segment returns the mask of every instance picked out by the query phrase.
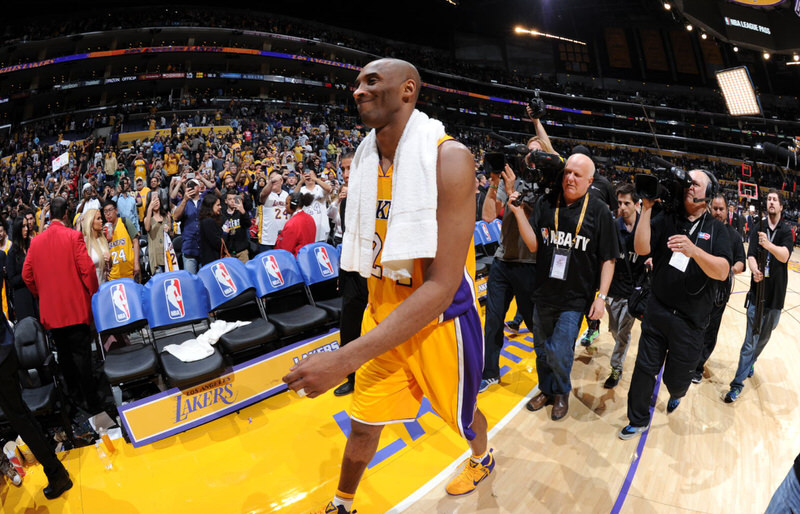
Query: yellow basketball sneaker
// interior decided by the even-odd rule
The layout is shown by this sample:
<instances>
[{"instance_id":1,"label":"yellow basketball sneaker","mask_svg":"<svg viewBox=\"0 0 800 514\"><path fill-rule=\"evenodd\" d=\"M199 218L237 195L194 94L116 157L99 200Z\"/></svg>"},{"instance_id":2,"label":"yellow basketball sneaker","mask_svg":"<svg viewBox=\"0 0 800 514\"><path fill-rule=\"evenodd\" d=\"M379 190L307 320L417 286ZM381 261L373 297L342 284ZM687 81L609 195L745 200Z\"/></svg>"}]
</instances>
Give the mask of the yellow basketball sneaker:
<instances>
[{"instance_id":1,"label":"yellow basketball sneaker","mask_svg":"<svg viewBox=\"0 0 800 514\"><path fill-rule=\"evenodd\" d=\"M347 511L344 506L340 505L338 507L333 504L333 501L330 501L326 506L321 509L313 511L311 514L356 514L357 510Z\"/></svg>"},{"instance_id":2,"label":"yellow basketball sneaker","mask_svg":"<svg viewBox=\"0 0 800 514\"><path fill-rule=\"evenodd\" d=\"M480 482L489 476L495 467L495 460L492 453L494 449L489 449L488 454L479 464L469 459L465 467L460 474L455 477L446 487L446 492L451 495L458 496L468 494L472 492L476 489Z\"/></svg>"}]
</instances>

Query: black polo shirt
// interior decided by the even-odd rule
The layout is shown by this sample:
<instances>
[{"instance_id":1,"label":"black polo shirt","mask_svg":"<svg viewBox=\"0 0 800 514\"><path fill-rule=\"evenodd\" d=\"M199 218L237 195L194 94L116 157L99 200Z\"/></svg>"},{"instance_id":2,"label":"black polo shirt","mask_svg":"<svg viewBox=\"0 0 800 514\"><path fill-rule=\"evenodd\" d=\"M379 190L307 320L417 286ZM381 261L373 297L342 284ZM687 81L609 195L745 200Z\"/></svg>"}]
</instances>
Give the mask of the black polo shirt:
<instances>
[{"instance_id":1,"label":"black polo shirt","mask_svg":"<svg viewBox=\"0 0 800 514\"><path fill-rule=\"evenodd\" d=\"M632 294L635 283L645 271L644 263L649 256L640 256L635 253L634 248L634 236L639 220L640 215L637 212L635 224L632 231L628 231L623 218L619 217L615 222L615 226L620 245L620 252L617 258L615 266L614 274L608 295L613 298L626 299Z\"/></svg>"},{"instance_id":2,"label":"black polo shirt","mask_svg":"<svg viewBox=\"0 0 800 514\"><path fill-rule=\"evenodd\" d=\"M787 263L783 263L768 252L767 261L767 266L769 270L769 277L765 277L765 307L771 309L783 309L788 281L788 274ZM765 232L774 245L787 248L791 257L793 246L793 239L790 226L781 218L774 231L770 229L767 218L763 218L760 227L756 221L750 230L750 239L747 256L758 259L758 250L762 249L758 242L758 231ZM755 282L751 279L749 299L754 301L755 287Z\"/></svg>"},{"instance_id":3,"label":"black polo shirt","mask_svg":"<svg viewBox=\"0 0 800 514\"><path fill-rule=\"evenodd\" d=\"M597 290L602 262L617 258L619 248L613 220L608 206L590 193L568 207L561 197L559 212L558 232L555 226L555 215L558 199L557 195L544 195L538 200L530 219L538 241L536 276L536 287L533 301L566 311L576 311L585 312L592 301ZM565 280L550 278L554 251L556 247L571 250ZM576 230L584 202L589 202L578 234Z\"/></svg>"},{"instance_id":4,"label":"black polo shirt","mask_svg":"<svg viewBox=\"0 0 800 514\"><path fill-rule=\"evenodd\" d=\"M732 265L734 265L738 262L742 262L746 268L747 267L745 250L740 235L735 226L727 224L724 225L728 230L731 247L732 257ZM731 274L726 282L725 280L724 287L725 297L728 298L731 292L733 279Z\"/></svg>"},{"instance_id":5,"label":"black polo shirt","mask_svg":"<svg viewBox=\"0 0 800 514\"><path fill-rule=\"evenodd\" d=\"M698 220L690 221L683 215L662 213L651 219L651 236L650 245L653 258L654 272L652 286L652 294L663 304L691 323L695 328L704 329L707 324L718 289L723 284L708 277L694 260L691 258L684 272L669 264L674 252L667 247L668 238L677 234L687 235L695 245L714 256L724 257L730 266L733 258L729 238L729 229L706 212Z\"/></svg>"}]
</instances>

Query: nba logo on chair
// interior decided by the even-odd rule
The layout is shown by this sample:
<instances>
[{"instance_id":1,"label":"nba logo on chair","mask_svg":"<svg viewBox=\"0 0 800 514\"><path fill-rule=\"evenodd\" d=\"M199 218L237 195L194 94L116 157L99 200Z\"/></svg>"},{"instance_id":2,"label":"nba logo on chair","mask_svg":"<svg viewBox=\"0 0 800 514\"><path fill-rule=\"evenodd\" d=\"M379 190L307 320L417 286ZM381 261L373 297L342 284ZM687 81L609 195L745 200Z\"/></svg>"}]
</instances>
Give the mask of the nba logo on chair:
<instances>
[{"instance_id":1,"label":"nba logo on chair","mask_svg":"<svg viewBox=\"0 0 800 514\"><path fill-rule=\"evenodd\" d=\"M329 277L334 275L335 273L326 249L323 247L318 247L314 249L315 253L316 259L323 277Z\"/></svg>"},{"instance_id":2,"label":"nba logo on chair","mask_svg":"<svg viewBox=\"0 0 800 514\"><path fill-rule=\"evenodd\" d=\"M270 284L274 287L281 287L284 283L284 279L279 266L274 256L269 254L264 260L264 266L270 280Z\"/></svg>"},{"instance_id":3,"label":"nba logo on chair","mask_svg":"<svg viewBox=\"0 0 800 514\"><path fill-rule=\"evenodd\" d=\"M125 288L123 284L114 284L111 289L111 296L115 319L118 322L123 322L130 319L130 311Z\"/></svg>"},{"instance_id":4,"label":"nba logo on chair","mask_svg":"<svg viewBox=\"0 0 800 514\"><path fill-rule=\"evenodd\" d=\"M185 317L185 310L184 301L182 295L180 281L177 279L167 279L164 283L166 297L168 309L168 314L171 319L179 319Z\"/></svg>"},{"instance_id":5,"label":"nba logo on chair","mask_svg":"<svg viewBox=\"0 0 800 514\"><path fill-rule=\"evenodd\" d=\"M237 292L237 288L231 277L229 272L224 263L220 262L212 265L212 272L215 280L220 288L221 292L225 297L229 297L233 295Z\"/></svg>"}]
</instances>

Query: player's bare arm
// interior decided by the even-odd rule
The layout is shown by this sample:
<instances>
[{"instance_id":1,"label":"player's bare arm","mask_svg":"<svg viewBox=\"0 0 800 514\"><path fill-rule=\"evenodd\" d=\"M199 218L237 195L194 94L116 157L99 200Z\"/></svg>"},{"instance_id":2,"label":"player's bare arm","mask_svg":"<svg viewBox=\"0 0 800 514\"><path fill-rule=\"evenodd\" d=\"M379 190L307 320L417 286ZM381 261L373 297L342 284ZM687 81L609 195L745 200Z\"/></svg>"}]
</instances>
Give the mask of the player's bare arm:
<instances>
[{"instance_id":1,"label":"player's bare arm","mask_svg":"<svg viewBox=\"0 0 800 514\"><path fill-rule=\"evenodd\" d=\"M293 368L283 379L295 391L302 388L309 397L314 397L339 384L347 374L356 370L364 363L403 343L440 315L450 305L462 279L464 266L474 228L475 211L474 188L474 163L472 154L465 146L454 141L447 141L440 146L437 174L438 199L437 212L438 232L436 257L426 263L425 280L419 288L372 331L334 352L311 355Z\"/></svg>"}]
</instances>

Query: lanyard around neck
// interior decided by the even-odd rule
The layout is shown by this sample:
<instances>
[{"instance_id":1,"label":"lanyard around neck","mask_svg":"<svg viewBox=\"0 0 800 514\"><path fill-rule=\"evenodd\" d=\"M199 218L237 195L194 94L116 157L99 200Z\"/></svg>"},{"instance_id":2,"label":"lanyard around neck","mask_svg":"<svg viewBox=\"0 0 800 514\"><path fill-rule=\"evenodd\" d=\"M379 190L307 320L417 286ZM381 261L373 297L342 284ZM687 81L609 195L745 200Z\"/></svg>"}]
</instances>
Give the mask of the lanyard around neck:
<instances>
[{"instance_id":1,"label":"lanyard around neck","mask_svg":"<svg viewBox=\"0 0 800 514\"><path fill-rule=\"evenodd\" d=\"M587 192L583 199L583 203L580 214L575 233L573 240L576 238L580 231L585 215L586 210L588 203L589 193ZM555 218L554 223L556 232L558 232L559 221L560 195L557 201L557 206L555 212Z\"/></svg>"}]
</instances>

